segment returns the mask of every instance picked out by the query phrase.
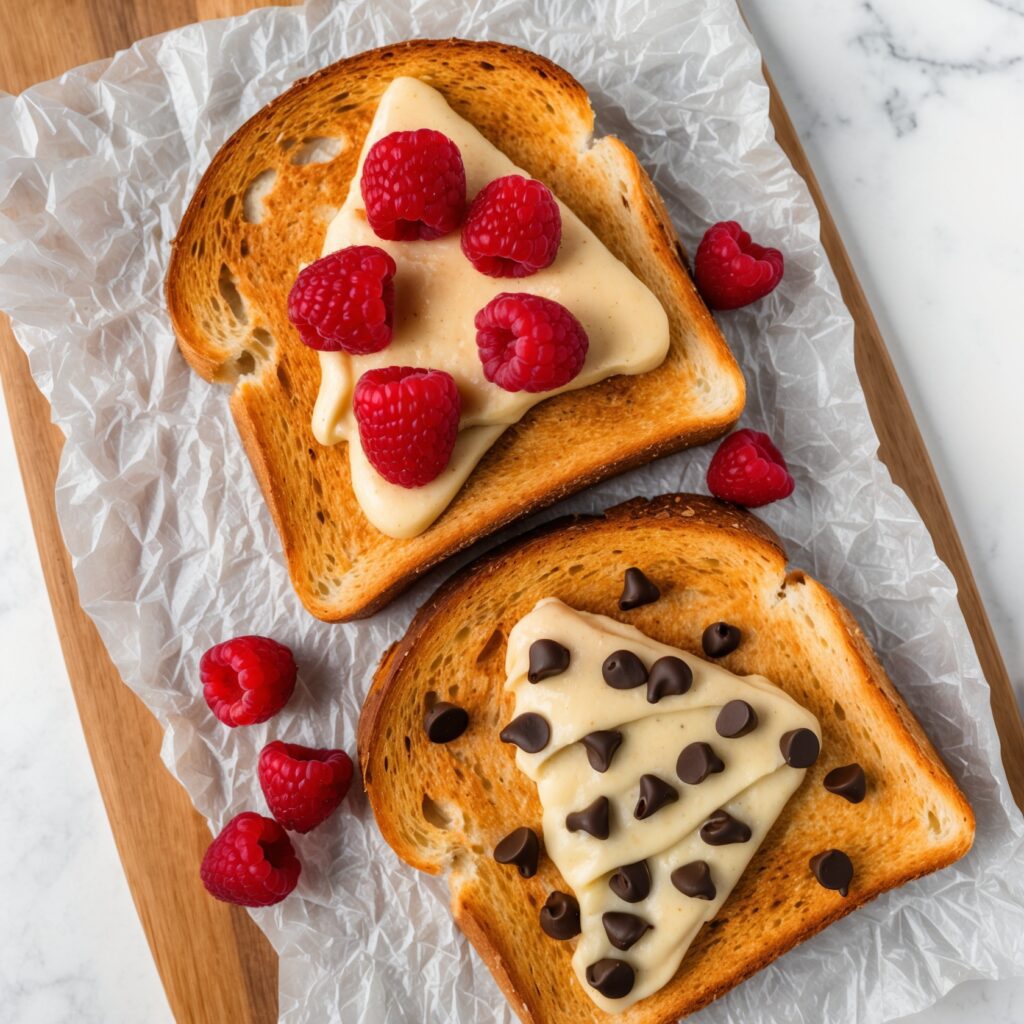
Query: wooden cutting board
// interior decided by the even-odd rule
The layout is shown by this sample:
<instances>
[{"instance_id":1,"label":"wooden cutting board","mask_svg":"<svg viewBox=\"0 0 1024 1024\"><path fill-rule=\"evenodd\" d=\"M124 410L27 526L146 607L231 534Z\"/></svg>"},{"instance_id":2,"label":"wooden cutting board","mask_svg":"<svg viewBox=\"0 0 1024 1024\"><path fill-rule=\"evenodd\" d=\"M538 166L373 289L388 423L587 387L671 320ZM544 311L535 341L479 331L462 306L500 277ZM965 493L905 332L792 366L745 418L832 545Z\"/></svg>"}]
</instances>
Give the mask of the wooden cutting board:
<instances>
[{"instance_id":1,"label":"wooden cutting board","mask_svg":"<svg viewBox=\"0 0 1024 1024\"><path fill-rule=\"evenodd\" d=\"M75 582L55 514L54 489L63 436L50 422L49 407L32 382L26 360L0 315L0 373L46 583L83 728L126 876L176 1019L183 1024L270 1024L277 1016L277 964L273 949L244 912L209 899L198 881L197 866L210 837L207 826L159 760L160 731L155 720L119 678L94 627L79 606ZM857 363L881 446L880 453L895 481L909 493L959 584L960 602L992 690L992 706L1002 741L1004 762L1017 803L1024 805L1024 731L1011 686L969 566L916 423L877 326L789 118L773 86L771 112L779 142L809 186L821 214L823 241L856 324ZM14 93L91 60L105 57L145 36L199 20L236 14L265 3L255 0L0 0L0 89Z\"/></svg>"}]
</instances>

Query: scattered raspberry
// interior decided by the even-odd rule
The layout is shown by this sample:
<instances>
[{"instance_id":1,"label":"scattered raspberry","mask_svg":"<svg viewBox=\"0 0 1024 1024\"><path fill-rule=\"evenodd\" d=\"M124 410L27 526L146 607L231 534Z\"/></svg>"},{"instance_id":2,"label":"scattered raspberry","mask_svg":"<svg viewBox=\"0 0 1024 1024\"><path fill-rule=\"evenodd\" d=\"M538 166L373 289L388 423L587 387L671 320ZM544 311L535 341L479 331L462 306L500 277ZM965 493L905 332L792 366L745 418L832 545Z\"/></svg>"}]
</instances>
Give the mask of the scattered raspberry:
<instances>
[{"instance_id":1,"label":"scattered raspberry","mask_svg":"<svg viewBox=\"0 0 1024 1024\"><path fill-rule=\"evenodd\" d=\"M258 724L271 718L285 706L293 692L297 673L295 661L289 648L269 638L258 636L242 636L218 644L206 651L199 662L205 700L219 720L230 727Z\"/></svg>"},{"instance_id":2,"label":"scattered raspberry","mask_svg":"<svg viewBox=\"0 0 1024 1024\"><path fill-rule=\"evenodd\" d=\"M363 449L370 463L385 480L406 488L420 487L436 478L448 465L457 437L461 405L460 396L453 378L445 371L394 366L368 371L359 379L354 392L353 405Z\"/></svg>"},{"instance_id":3,"label":"scattered raspberry","mask_svg":"<svg viewBox=\"0 0 1024 1024\"><path fill-rule=\"evenodd\" d=\"M540 182L515 174L493 180L480 191L473 201L461 235L461 245L463 252L476 269L487 276L521 278L532 274L550 265L555 259L561 240L561 218L558 205L549 189Z\"/></svg>"},{"instance_id":4,"label":"scattered raspberry","mask_svg":"<svg viewBox=\"0 0 1024 1024\"><path fill-rule=\"evenodd\" d=\"M249 907L260 907L278 903L295 889L301 872L301 866L288 835L276 821L251 812L242 812L230 820L206 851L200 869L200 876L205 887L217 900Z\"/></svg>"},{"instance_id":5,"label":"scattered raspberry","mask_svg":"<svg viewBox=\"0 0 1024 1024\"><path fill-rule=\"evenodd\" d=\"M315 749L275 740L265 746L260 755L258 766L259 781L271 813L284 828L301 833L308 832L320 824L335 811L348 791L353 775L353 762L343 750Z\"/></svg>"},{"instance_id":6,"label":"scattered raspberry","mask_svg":"<svg viewBox=\"0 0 1024 1024\"><path fill-rule=\"evenodd\" d=\"M718 222L707 230L697 250L694 265L697 285L707 305L712 309L725 310L741 307L753 302L772 291L783 277L783 256L778 249L764 247L752 242L750 236L736 221Z\"/></svg>"},{"instance_id":7,"label":"scattered raspberry","mask_svg":"<svg viewBox=\"0 0 1024 1024\"><path fill-rule=\"evenodd\" d=\"M288 317L307 346L320 351L345 351L352 354L368 354L385 348L391 342L395 293L393 278L396 271L395 262L387 252L375 246L350 246L315 261L300 272L288 296Z\"/></svg>"},{"instance_id":8,"label":"scattered raspberry","mask_svg":"<svg viewBox=\"0 0 1024 1024\"><path fill-rule=\"evenodd\" d=\"M476 314L477 345L486 378L506 391L544 392L563 386L575 377L583 365L588 349L588 337L578 320L562 305L546 298L524 293L500 293Z\"/></svg>"},{"instance_id":9,"label":"scattered raspberry","mask_svg":"<svg viewBox=\"0 0 1024 1024\"><path fill-rule=\"evenodd\" d=\"M795 484L784 459L767 434L742 428L724 439L713 457L707 473L707 483L711 493L717 497L751 508L758 507L789 496L793 492Z\"/></svg>"},{"instance_id":10,"label":"scattered raspberry","mask_svg":"<svg viewBox=\"0 0 1024 1024\"><path fill-rule=\"evenodd\" d=\"M429 129L391 133L374 144L365 158L361 181L361 191L368 222L378 237L390 240L433 240L458 228L464 215L466 200L466 184L464 166L458 146L442 133Z\"/></svg>"}]
</instances>

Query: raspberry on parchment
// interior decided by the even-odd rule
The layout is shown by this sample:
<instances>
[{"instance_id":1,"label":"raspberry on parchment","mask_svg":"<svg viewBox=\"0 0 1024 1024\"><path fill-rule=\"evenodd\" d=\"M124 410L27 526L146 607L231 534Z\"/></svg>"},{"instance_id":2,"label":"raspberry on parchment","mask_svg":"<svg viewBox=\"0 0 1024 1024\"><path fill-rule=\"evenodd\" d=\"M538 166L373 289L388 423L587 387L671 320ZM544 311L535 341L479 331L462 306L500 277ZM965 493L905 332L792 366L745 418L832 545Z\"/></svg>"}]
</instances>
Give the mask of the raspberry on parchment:
<instances>
[{"instance_id":1,"label":"raspberry on parchment","mask_svg":"<svg viewBox=\"0 0 1024 1024\"><path fill-rule=\"evenodd\" d=\"M301 873L301 866L288 835L278 822L252 812L243 812L232 818L207 849L200 867L200 877L208 892L220 901L250 907L262 907L279 903L295 889Z\"/></svg>"},{"instance_id":2,"label":"raspberry on parchment","mask_svg":"<svg viewBox=\"0 0 1024 1024\"><path fill-rule=\"evenodd\" d=\"M747 429L740 429L723 440L712 459L707 474L707 484L712 494L719 498L750 508L759 507L789 496L796 486L783 457L767 434Z\"/></svg>"},{"instance_id":3,"label":"raspberry on parchment","mask_svg":"<svg viewBox=\"0 0 1024 1024\"><path fill-rule=\"evenodd\" d=\"M274 740L263 748L258 763L259 782L271 813L284 828L301 833L308 832L320 824L338 808L347 792L353 778L353 762L343 750L311 748Z\"/></svg>"},{"instance_id":4,"label":"raspberry on parchment","mask_svg":"<svg viewBox=\"0 0 1024 1024\"><path fill-rule=\"evenodd\" d=\"M238 637L216 645L205 652L200 660L200 676L205 700L217 718L229 727L252 725L267 721L283 708L293 694L298 670L291 649L269 638L251 635Z\"/></svg>"},{"instance_id":5,"label":"raspberry on parchment","mask_svg":"<svg viewBox=\"0 0 1024 1024\"><path fill-rule=\"evenodd\" d=\"M697 250L694 262L694 274L700 294L711 309L728 310L747 305L768 294L777 286L783 275L783 257L780 250L757 245L736 221L718 222L707 230Z\"/></svg>"}]
</instances>

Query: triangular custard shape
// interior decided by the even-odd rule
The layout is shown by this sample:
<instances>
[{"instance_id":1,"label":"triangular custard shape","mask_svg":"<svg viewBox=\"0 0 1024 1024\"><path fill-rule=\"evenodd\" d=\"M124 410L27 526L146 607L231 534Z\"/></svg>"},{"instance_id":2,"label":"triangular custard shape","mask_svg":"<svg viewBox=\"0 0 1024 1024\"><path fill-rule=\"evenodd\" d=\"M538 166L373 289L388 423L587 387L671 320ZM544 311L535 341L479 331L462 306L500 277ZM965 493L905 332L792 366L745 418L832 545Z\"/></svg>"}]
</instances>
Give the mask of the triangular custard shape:
<instances>
[{"instance_id":1,"label":"triangular custard shape","mask_svg":"<svg viewBox=\"0 0 1024 1024\"><path fill-rule=\"evenodd\" d=\"M544 599L516 625L508 637L506 688L515 695L515 715L539 714L549 726L549 742L535 753L517 752L517 764L536 784L543 811L544 848L579 900L582 931L572 961L583 990L604 1010L617 1013L658 990L671 979L701 926L716 915L806 772L787 764L780 743L784 735L806 728L821 742L817 719L762 676L738 676L715 664L650 639L635 628L604 616L578 611L555 599ZM605 680L606 660L625 651L639 658L647 673L662 658L680 658L693 674L688 690L651 700L645 683L620 689ZM635 976L628 994L609 999L587 981L587 968L607 958L626 962ZM528 678L531 646L538 640L554 640L570 652L566 670L532 684ZM692 744L708 744L715 769L698 782L684 782L675 769L681 752ZM722 708L734 701L744 701L756 714L756 725L737 737L722 736L717 725ZM596 806L603 811L603 797L608 803L608 837L600 839L585 828L567 829L567 817ZM613 753L595 766L584 738L609 732L622 735ZM643 889L649 876L649 893L640 900L616 873L638 864ZM606 914L629 914L641 919L611 918L606 928ZM624 948L643 923L651 927Z\"/></svg>"}]
</instances>

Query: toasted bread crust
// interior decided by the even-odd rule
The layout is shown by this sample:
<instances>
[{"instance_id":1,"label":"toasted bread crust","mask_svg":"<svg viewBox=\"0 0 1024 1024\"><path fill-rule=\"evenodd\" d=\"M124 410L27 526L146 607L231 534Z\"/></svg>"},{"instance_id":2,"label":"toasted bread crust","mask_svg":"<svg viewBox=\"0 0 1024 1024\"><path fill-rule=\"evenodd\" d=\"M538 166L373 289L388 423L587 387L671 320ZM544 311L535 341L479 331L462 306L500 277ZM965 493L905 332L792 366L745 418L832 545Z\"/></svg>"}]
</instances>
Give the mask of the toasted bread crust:
<instances>
[{"instance_id":1,"label":"toasted bread crust","mask_svg":"<svg viewBox=\"0 0 1024 1024\"><path fill-rule=\"evenodd\" d=\"M295 588L311 613L332 622L372 614L437 562L515 519L609 476L721 435L737 420L745 400L742 375L686 272L682 247L654 187L630 150L613 137L592 142L593 114L584 88L552 62L512 46L457 40L421 40L359 54L305 78L243 125L219 151L195 191L172 246L165 295L183 356L206 380L232 383L231 411L277 527ZM620 377L548 400L535 408L499 439L438 521L421 536L401 541L383 536L367 522L352 493L346 446L320 447L312 438L309 422L319 382L319 364L286 320L286 296L300 263L318 258L327 225L344 198L379 97L394 76L417 76L440 90L452 106L527 171L546 181L620 259L654 290L670 315L671 349L664 365L638 377ZM310 163L324 141L339 152L326 162ZM256 187L272 176L272 190L263 198Z\"/></svg>"},{"instance_id":2,"label":"toasted bread crust","mask_svg":"<svg viewBox=\"0 0 1024 1024\"><path fill-rule=\"evenodd\" d=\"M845 608L825 588L799 570L788 571L783 546L770 529L746 511L707 498L670 494L653 500L635 499L597 516L560 519L486 554L445 583L420 609L405 635L382 659L360 720L358 744L366 790L384 837L404 861L431 874L448 870L454 915L522 1019L537 1024L616 1020L626 1024L666 1024L705 1005L810 936L882 892L958 860L971 846L975 824L970 807ZM538 928L535 916L548 891L565 883L545 858L537 877L526 882L489 858L496 839L520 823L539 828L540 808L534 791L496 735L512 709L501 688L506 630L540 597L549 595L631 622L655 638L697 652L703 627L721 616L741 626L745 641L724 663L735 671L765 673L816 714L823 728L823 755L786 809L717 918L700 933L671 984L615 1019L598 1011L580 989L569 967L570 943L551 943ZM425 741L421 724L426 692L436 689L437 699L455 699L470 711L471 728L460 740L441 749ZM811 854L834 846L848 850L855 863L855 885L846 901L816 885L805 866ZM664 594L655 604L624 614L616 608L624 568L634 563L653 573ZM870 778L868 799L853 806L822 789L821 778L830 768L858 760ZM457 697L444 694L445 683L457 686Z\"/></svg>"}]
</instances>

